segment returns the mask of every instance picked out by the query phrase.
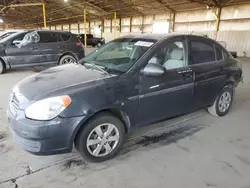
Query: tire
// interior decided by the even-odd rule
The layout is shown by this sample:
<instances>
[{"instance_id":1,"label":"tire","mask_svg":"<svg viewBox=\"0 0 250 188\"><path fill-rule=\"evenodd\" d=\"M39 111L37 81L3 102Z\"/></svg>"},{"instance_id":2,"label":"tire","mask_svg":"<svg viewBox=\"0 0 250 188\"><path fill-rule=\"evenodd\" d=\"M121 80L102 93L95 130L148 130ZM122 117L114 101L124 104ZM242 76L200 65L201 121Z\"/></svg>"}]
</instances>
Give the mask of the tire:
<instances>
[{"instance_id":1,"label":"tire","mask_svg":"<svg viewBox=\"0 0 250 188\"><path fill-rule=\"evenodd\" d=\"M62 65L70 63L76 63L77 62L75 58L71 55L65 55L61 57L59 61L59 65Z\"/></svg>"},{"instance_id":2,"label":"tire","mask_svg":"<svg viewBox=\"0 0 250 188\"><path fill-rule=\"evenodd\" d=\"M231 107L233 101L234 93L234 89L233 85L229 84L230 85L227 85L222 89L220 93L217 97L212 106L208 108L208 112L212 115L220 117L225 116L229 111ZM227 100L227 98L230 98L230 100Z\"/></svg>"},{"instance_id":3,"label":"tire","mask_svg":"<svg viewBox=\"0 0 250 188\"><path fill-rule=\"evenodd\" d=\"M92 44L92 47L96 47L96 45L94 44Z\"/></svg>"},{"instance_id":4,"label":"tire","mask_svg":"<svg viewBox=\"0 0 250 188\"><path fill-rule=\"evenodd\" d=\"M0 74L4 73L5 69L4 64L0 59Z\"/></svg>"},{"instance_id":5,"label":"tire","mask_svg":"<svg viewBox=\"0 0 250 188\"><path fill-rule=\"evenodd\" d=\"M75 144L76 148L84 159L88 160L86 161L97 163L105 161L114 157L120 150L124 142L125 136L125 130L124 125L118 118L107 112L104 112L99 114L94 117L89 121L84 126L79 132L75 140ZM110 127L111 132L108 135L108 127Z\"/></svg>"},{"instance_id":6,"label":"tire","mask_svg":"<svg viewBox=\"0 0 250 188\"><path fill-rule=\"evenodd\" d=\"M102 44L101 42L98 42L96 46L99 48L103 45Z\"/></svg>"}]
</instances>

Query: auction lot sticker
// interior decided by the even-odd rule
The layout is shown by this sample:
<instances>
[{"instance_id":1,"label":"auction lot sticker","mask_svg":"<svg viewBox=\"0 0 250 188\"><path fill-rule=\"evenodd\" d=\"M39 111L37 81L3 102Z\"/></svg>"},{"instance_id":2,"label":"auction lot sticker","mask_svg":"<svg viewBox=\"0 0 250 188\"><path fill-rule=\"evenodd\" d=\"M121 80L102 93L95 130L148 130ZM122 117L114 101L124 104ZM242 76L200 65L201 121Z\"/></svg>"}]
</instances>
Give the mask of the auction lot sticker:
<instances>
[{"instance_id":1,"label":"auction lot sticker","mask_svg":"<svg viewBox=\"0 0 250 188\"><path fill-rule=\"evenodd\" d=\"M153 42L139 41L134 44L136 46L140 46L149 47L153 45L154 43Z\"/></svg>"}]
</instances>

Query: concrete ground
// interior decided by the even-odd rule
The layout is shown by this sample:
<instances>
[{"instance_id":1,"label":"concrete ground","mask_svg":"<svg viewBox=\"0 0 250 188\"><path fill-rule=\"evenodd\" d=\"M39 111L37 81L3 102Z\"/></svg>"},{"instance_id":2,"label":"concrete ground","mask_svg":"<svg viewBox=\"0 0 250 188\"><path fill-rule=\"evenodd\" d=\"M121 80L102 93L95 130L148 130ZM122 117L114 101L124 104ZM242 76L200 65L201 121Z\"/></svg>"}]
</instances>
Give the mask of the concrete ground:
<instances>
[{"instance_id":1,"label":"concrete ground","mask_svg":"<svg viewBox=\"0 0 250 188\"><path fill-rule=\"evenodd\" d=\"M6 111L8 100L8 96L13 86L20 80L35 72L31 70L14 70L0 76L0 188L34 188L43 187L50 188L65 187L116 188L124 188L161 187L178 188L182 187L189 188L199 187L232 188L250 188L250 93L250 59L242 59L245 78L244 83L237 88L233 106L229 114L223 118L213 117L203 110L143 128L129 135L126 143L120 154L115 158L109 161L98 164L92 164L82 160L76 151L70 154L54 156L38 157L25 152L16 145L9 134L9 125L6 118Z\"/></svg>"}]
</instances>

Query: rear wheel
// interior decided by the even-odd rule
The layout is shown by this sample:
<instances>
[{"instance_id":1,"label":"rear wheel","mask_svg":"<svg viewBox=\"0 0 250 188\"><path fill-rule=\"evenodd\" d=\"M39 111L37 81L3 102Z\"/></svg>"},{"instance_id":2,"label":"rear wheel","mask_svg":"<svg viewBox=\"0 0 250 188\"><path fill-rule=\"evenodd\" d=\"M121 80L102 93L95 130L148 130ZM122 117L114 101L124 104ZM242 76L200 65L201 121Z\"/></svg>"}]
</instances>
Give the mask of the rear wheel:
<instances>
[{"instance_id":1,"label":"rear wheel","mask_svg":"<svg viewBox=\"0 0 250 188\"><path fill-rule=\"evenodd\" d=\"M59 61L59 65L67 64L72 63L76 63L76 59L71 55L66 55L62 57L61 58Z\"/></svg>"},{"instance_id":2,"label":"rear wheel","mask_svg":"<svg viewBox=\"0 0 250 188\"><path fill-rule=\"evenodd\" d=\"M4 63L0 60L0 74L4 73L5 69Z\"/></svg>"},{"instance_id":3,"label":"rear wheel","mask_svg":"<svg viewBox=\"0 0 250 188\"><path fill-rule=\"evenodd\" d=\"M83 158L91 162L101 162L109 159L114 157L119 151L124 142L125 132L124 125L119 119L112 115L108 113L100 113L89 121L80 131L77 136L75 143L77 149Z\"/></svg>"},{"instance_id":4,"label":"rear wheel","mask_svg":"<svg viewBox=\"0 0 250 188\"><path fill-rule=\"evenodd\" d=\"M218 96L215 101L213 105L214 106L209 107L208 110L210 114L217 116L225 116L229 111L231 107L233 100L234 89L232 85L230 85L232 84L228 85L223 88Z\"/></svg>"}]
</instances>

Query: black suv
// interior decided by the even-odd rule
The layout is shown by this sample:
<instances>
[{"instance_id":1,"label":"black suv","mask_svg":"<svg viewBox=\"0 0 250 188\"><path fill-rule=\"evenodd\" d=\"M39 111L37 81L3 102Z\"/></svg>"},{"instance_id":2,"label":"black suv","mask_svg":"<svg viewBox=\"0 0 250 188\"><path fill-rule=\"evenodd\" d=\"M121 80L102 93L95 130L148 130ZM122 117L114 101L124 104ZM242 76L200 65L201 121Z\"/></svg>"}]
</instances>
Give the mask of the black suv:
<instances>
[{"instance_id":1,"label":"black suv","mask_svg":"<svg viewBox=\"0 0 250 188\"><path fill-rule=\"evenodd\" d=\"M233 100L235 89L242 78L242 70L237 61L221 45L214 41L204 37L186 35L142 35L140 36L128 36L112 41L84 58L77 64L72 64L56 67L27 78L16 85L10 97L8 112L12 135L22 148L34 154L46 155L70 152L74 144L81 155L89 161L98 162L111 158L120 150L125 138L125 134L141 126L194 111L200 108L207 108L210 113L217 116L225 116L229 111Z\"/></svg>"},{"instance_id":2,"label":"black suv","mask_svg":"<svg viewBox=\"0 0 250 188\"><path fill-rule=\"evenodd\" d=\"M0 74L4 72L7 69L14 68L29 67L44 66L55 65L59 65L67 63L71 63L75 62L84 57L84 48L82 43L78 40L77 36L69 32L51 31L26 31L24 32L19 32L11 35L1 40L0 41Z\"/></svg>"}]
</instances>

